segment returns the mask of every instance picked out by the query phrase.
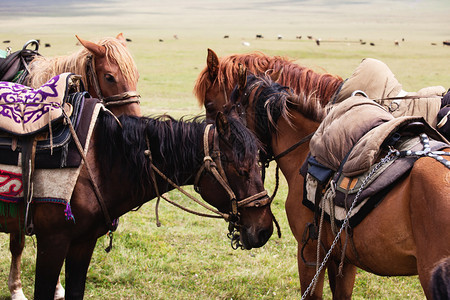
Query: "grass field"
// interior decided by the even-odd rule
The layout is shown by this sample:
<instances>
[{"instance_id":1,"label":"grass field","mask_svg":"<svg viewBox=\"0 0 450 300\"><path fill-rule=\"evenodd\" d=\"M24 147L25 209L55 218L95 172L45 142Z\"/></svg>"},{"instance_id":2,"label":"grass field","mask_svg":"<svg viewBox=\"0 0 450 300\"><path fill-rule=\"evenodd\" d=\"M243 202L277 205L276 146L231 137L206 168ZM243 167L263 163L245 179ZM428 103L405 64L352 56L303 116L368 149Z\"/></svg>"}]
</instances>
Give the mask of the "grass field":
<instances>
[{"instance_id":1,"label":"grass field","mask_svg":"<svg viewBox=\"0 0 450 300\"><path fill-rule=\"evenodd\" d=\"M10 23L17 11L8 6L0 22L0 40L10 40L14 51L30 38L40 38L43 43L51 43L51 48L42 48L40 52L46 56L66 55L77 50L75 33L86 39L95 40L121 32L132 41L129 46L140 72L138 91L142 94L142 108L145 115L170 114L176 116L203 114L203 109L197 105L192 90L196 77L205 65L207 48L213 49L219 56L260 50L266 54L287 56L318 71L337 74L344 78L349 77L362 58L369 57L378 58L387 63L407 91L414 91L426 86L439 85L450 88L450 73L447 68L450 58L450 47L442 47L442 40L450 38L450 24L441 15L450 8L445 1L434 1L434 12L427 6L419 6L425 16L435 16L421 26L412 21L398 23L388 16L379 23L375 15L357 16L347 23L325 10L319 11L321 22L314 22L314 7L309 5L303 20L294 18L301 8L289 10L288 4L296 1L283 2L287 9L285 21L281 11L274 9L275 4L251 15L251 10L234 3L236 11L222 9L223 1L194 1L190 8L197 18L195 22L184 15L179 1L173 1L172 22L168 23L164 13L169 14L171 3L159 4L154 2L156 13L150 14L152 8L134 0L129 8L125 3L114 2L116 10L107 10L101 3L96 5L89 1L81 1L88 8L75 10L78 15L60 17L60 10L29 10L17 24ZM150 202L137 211L124 216L114 237L114 249L107 255L103 249L108 245L108 238L100 238L93 256L86 285L86 299L297 299L301 298L296 259L297 245L290 231L284 210L287 188L284 180L272 207L282 229L282 238L277 238L275 233L264 247L250 251L232 250L226 237L227 225L224 221L211 220L187 214L163 202L160 208L161 228L155 226L154 202ZM424 295L417 277L379 277L360 270L357 275L353 299L423 299ZM35 240L28 238L24 256L22 273L26 296L32 297L34 272ZM10 261L8 236L0 234L0 299L8 299L7 279ZM131 10L133 5L138 14L122 19L117 9ZM189 206L191 202L176 192L170 192L171 198ZM274 188L274 177L272 165L266 186L270 193ZM323 39L320 46L304 38L308 33ZM275 21L257 19L260 15L273 15ZM360 38L377 46L362 45L357 42ZM253 37L259 32L266 37L258 41ZM331 293L326 283L325 298L330 299ZM383 11L383 5L390 2L379 1L378 10ZM277 33L284 35L282 40L276 40ZM304 37L300 41L294 37L299 33ZM394 46L394 39L400 40L400 46ZM113 17L104 17L111 11L115 12ZM250 42L250 47L242 45L242 41ZM320 12L326 12L331 18L327 19ZM339 6L336 11L343 12L345 7ZM96 16L102 8L102 17ZM340 23L333 27L332 20ZM230 39L221 38L229 33ZM267 6L269 1L259 1ZM255 6L257 1L248 1ZM42 1L49 5L52 1ZM409 20L405 14L402 19Z\"/></svg>"}]
</instances>

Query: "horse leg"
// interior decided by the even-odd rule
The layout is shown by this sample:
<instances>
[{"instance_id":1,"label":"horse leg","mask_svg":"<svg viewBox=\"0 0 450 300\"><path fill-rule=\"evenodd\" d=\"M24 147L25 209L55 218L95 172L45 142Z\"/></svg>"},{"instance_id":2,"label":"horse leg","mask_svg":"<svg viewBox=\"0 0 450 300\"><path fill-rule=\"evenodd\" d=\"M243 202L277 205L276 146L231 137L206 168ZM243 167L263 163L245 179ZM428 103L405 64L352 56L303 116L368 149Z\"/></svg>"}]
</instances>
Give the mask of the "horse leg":
<instances>
[{"instance_id":1,"label":"horse leg","mask_svg":"<svg viewBox=\"0 0 450 300\"><path fill-rule=\"evenodd\" d=\"M421 158L415 164L411 173L410 203L411 213L411 221L414 240L416 244L416 249L417 269L420 281L427 299L433 298L430 283L432 271L436 264L442 259L450 256L450 233L448 229L450 222L450 204L449 200L450 188L450 172L437 162L430 158Z\"/></svg>"},{"instance_id":2,"label":"horse leg","mask_svg":"<svg viewBox=\"0 0 450 300\"><path fill-rule=\"evenodd\" d=\"M66 262L65 266L66 270L66 299L83 299L84 292L85 288L85 283L88 269L90 262L96 243L96 239L92 239L74 244L72 243L66 258Z\"/></svg>"},{"instance_id":3,"label":"horse leg","mask_svg":"<svg viewBox=\"0 0 450 300\"><path fill-rule=\"evenodd\" d=\"M316 267L306 265L302 257L307 258L311 258L310 261L315 262L316 253L315 246L316 243L312 243L308 244L301 254L303 245L299 242L298 249L298 267L300 282L302 296L311 284L314 277L316 273ZM311 287L305 299L322 299L324 280L325 269L318 275L314 288ZM307 251L311 249L313 251Z\"/></svg>"},{"instance_id":4,"label":"horse leg","mask_svg":"<svg viewBox=\"0 0 450 300\"><path fill-rule=\"evenodd\" d=\"M55 292L58 279L70 242L67 239L62 233L57 235L37 235L37 256L36 263L34 299L53 299L55 296Z\"/></svg>"},{"instance_id":5,"label":"horse leg","mask_svg":"<svg viewBox=\"0 0 450 300\"><path fill-rule=\"evenodd\" d=\"M339 264L332 260L328 265L328 272L330 288L332 292L333 299L351 299L352 294L355 280L357 268L353 265L347 263L343 263L342 274L339 274Z\"/></svg>"},{"instance_id":6,"label":"horse leg","mask_svg":"<svg viewBox=\"0 0 450 300\"><path fill-rule=\"evenodd\" d=\"M21 274L20 273L22 253L24 248L25 242L25 238L24 234L16 233L10 233L10 238L11 266L8 281L8 287L10 291L12 300L27 299L24 294L22 288L21 277L20 279Z\"/></svg>"},{"instance_id":7,"label":"horse leg","mask_svg":"<svg viewBox=\"0 0 450 300\"><path fill-rule=\"evenodd\" d=\"M60 281L60 277L58 277L58 279L56 287L54 296L54 300L59 300L64 299L65 295L65 290Z\"/></svg>"}]
</instances>

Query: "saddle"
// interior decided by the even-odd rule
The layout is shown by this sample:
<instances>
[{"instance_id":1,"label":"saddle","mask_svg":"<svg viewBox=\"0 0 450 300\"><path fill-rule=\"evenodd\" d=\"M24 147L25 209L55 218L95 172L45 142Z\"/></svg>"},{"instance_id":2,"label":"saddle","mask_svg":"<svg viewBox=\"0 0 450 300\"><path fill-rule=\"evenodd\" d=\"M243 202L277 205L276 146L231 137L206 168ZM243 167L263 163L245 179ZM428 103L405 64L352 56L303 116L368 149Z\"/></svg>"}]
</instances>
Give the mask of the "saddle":
<instances>
[{"instance_id":1,"label":"saddle","mask_svg":"<svg viewBox=\"0 0 450 300\"><path fill-rule=\"evenodd\" d=\"M425 133L430 139L430 147L432 152L449 146L447 140L443 137L421 117L404 117L394 118L380 106L367 98L355 96L346 100L336 107L324 120L311 141L310 146L310 156L301 169L301 173L305 178L303 204L315 212L316 219L323 209L326 217L332 224L341 225L358 192L358 197L349 220L349 226L354 227L360 223L363 219L383 198L387 194L397 181L407 174L418 158L409 156L388 161L380 166L376 164L385 156L391 148L400 151L421 151L424 147L418 135ZM359 191L364 181L364 189Z\"/></svg>"},{"instance_id":2,"label":"saddle","mask_svg":"<svg viewBox=\"0 0 450 300\"><path fill-rule=\"evenodd\" d=\"M0 57L0 81L6 81L15 82L20 84L24 83L29 72L28 67L29 63L37 56L41 54L38 53L39 45L38 41L34 40L30 40L24 45L22 50L17 51L13 53L9 53L9 49L5 53L4 57ZM34 45L36 49L32 50L27 48L31 45Z\"/></svg>"},{"instance_id":3,"label":"saddle","mask_svg":"<svg viewBox=\"0 0 450 300\"><path fill-rule=\"evenodd\" d=\"M84 90L80 76L69 73L63 73L52 78L37 90L16 83L6 82L0 82L0 164L21 166L24 197L26 201L26 234L33 234L32 220L28 214L33 192L33 176L35 168L51 168L74 167L79 166L81 162L81 155L73 144L72 134L76 133L76 129L80 124L81 114L85 106L85 99L88 95ZM87 128L81 126L81 136L87 136ZM92 111L96 101L88 101L92 109L86 111Z\"/></svg>"}]
</instances>

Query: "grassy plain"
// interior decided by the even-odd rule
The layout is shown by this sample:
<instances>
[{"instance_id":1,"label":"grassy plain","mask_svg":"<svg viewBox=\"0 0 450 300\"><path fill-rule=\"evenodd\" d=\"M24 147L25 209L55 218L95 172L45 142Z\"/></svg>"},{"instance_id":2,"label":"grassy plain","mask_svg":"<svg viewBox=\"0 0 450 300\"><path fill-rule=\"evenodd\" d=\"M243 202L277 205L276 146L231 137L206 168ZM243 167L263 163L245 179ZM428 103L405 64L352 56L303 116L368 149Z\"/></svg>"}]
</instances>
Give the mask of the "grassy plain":
<instances>
[{"instance_id":1,"label":"grassy plain","mask_svg":"<svg viewBox=\"0 0 450 300\"><path fill-rule=\"evenodd\" d=\"M279 25L274 31L270 24L255 29L249 20L229 28L209 26L203 30L191 28L186 18L180 18L180 27L158 25L158 19L139 25L137 21L130 24L118 23L112 25L99 21L95 23L80 23L59 18L42 17L34 29L23 26L7 26L4 22L0 32L2 40L10 39L14 51L30 38L40 38L43 43L50 43L52 47L40 49L44 56L65 55L77 50L75 33L86 39L94 40L122 32L133 41L128 44L140 71L139 91L142 95L143 112L147 115L171 114L176 117L188 114L195 115L204 113L191 93L196 77L205 65L207 48L213 49L219 56L260 50L266 54L287 56L318 71L337 74L344 78L349 77L362 58L369 57L381 59L389 65L406 91L414 91L426 86L439 85L450 88L450 74L448 70L450 47L442 47L442 34L410 33L402 43L400 34L394 37L387 26L365 31L356 29L346 36L341 28L318 31L324 37L320 46L304 37L311 31L317 36L312 25L305 26L309 31L291 28L284 33ZM86 285L86 299L297 299L301 297L296 261L297 245L290 231L284 210L284 203L287 193L287 184L283 181L272 207L282 229L282 238L277 238L275 234L264 247L248 251L232 250L226 237L227 225L224 221L211 220L187 214L163 202L160 208L161 228L155 226L154 200L137 211L124 216L114 237L114 248L108 255L102 250L109 244L106 237L100 238L93 256ZM424 299L423 293L417 277L382 277L359 271L355 282L354 299ZM31 297L33 289L35 247L33 239L28 238L23 261L22 275L26 295ZM9 268L8 236L0 234L0 299L8 299L7 279ZM191 207L188 199L172 191L169 197ZM274 186L273 165L267 180L267 188L270 193ZM359 38L376 44L372 46L358 44ZM254 39L255 33L263 33L266 38L259 40ZM330 299L331 293L326 283L325 298ZM276 33L283 33L283 40L276 40ZM301 41L295 38L295 34L303 34ZM400 40L400 46L394 46L394 39ZM242 45L242 41L250 42L250 47ZM224 34L231 34L229 39L222 39Z\"/></svg>"}]
</instances>

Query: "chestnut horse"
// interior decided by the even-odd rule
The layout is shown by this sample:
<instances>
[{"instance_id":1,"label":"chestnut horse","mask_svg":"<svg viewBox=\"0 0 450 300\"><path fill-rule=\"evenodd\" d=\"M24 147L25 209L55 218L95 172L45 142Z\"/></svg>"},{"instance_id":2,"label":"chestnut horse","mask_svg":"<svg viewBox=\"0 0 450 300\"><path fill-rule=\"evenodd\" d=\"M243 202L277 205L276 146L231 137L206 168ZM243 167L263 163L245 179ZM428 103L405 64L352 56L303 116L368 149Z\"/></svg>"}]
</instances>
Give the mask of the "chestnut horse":
<instances>
[{"instance_id":1,"label":"chestnut horse","mask_svg":"<svg viewBox=\"0 0 450 300\"><path fill-rule=\"evenodd\" d=\"M126 40L121 32L114 38L110 37L104 38L97 42L88 41L76 36L78 40L83 47L78 51L70 55L48 58L41 56L36 56L34 60L30 63L30 73L27 79L27 84L33 88L37 89L54 76L67 72L71 72L82 76L85 87L92 97L99 99L116 115L124 114L140 116L141 112L138 99L140 96L136 91L139 75L134 61L127 47Z\"/></svg>"},{"instance_id":2,"label":"chestnut horse","mask_svg":"<svg viewBox=\"0 0 450 300\"><path fill-rule=\"evenodd\" d=\"M269 56L259 52L244 54L233 54L219 59L215 52L208 48L207 65L201 72L198 77L194 88L194 92L200 104L205 107L207 119L214 120L217 111L223 111L222 106L228 101L227 99L231 92L237 84L238 72L238 65L241 64L247 67L248 71L257 75L261 75L269 70L276 73L280 72L277 82L284 86L289 86L297 95L314 95L324 106L344 81L338 76L326 73L322 74L314 72L312 69L296 64L292 60L285 57L277 56Z\"/></svg>"},{"instance_id":3,"label":"chestnut horse","mask_svg":"<svg viewBox=\"0 0 450 300\"><path fill-rule=\"evenodd\" d=\"M95 126L83 166L70 201L70 207L76 222L65 220L65 205L46 203L35 203L33 208L34 226L37 242L37 254L35 280L35 299L52 299L55 293L55 288L64 260L66 279L66 299L83 299L86 276L90 261L97 239L111 230L111 220L174 188L169 182L178 185L194 185L197 192L210 204L216 208L215 212L230 222L235 229L232 234L236 243L246 249L263 246L273 233L273 217L270 207L270 199L264 189L257 158L259 145L253 134L242 124L234 111L224 114L219 114L215 124L209 125L205 122L191 121L179 121L166 117L159 119L123 115L118 119L106 111L101 111ZM23 227L23 209L19 208L19 219L0 215L1 230L16 231ZM155 170L163 170L162 175Z\"/></svg>"},{"instance_id":4,"label":"chestnut horse","mask_svg":"<svg viewBox=\"0 0 450 300\"><path fill-rule=\"evenodd\" d=\"M126 114L130 115L141 116L139 101L139 95L136 91L139 75L134 61L126 45L126 40L121 32L114 38L110 37L104 38L97 42L88 41L76 36L83 47L81 50L70 55L51 58L37 56L30 64L30 72L26 79L26 84L36 89L40 87L51 78L62 73L69 72L81 75L86 88L92 97L102 100L107 107L116 115ZM12 299L26 299L23 294L20 273L21 258L25 241L19 234L12 232L10 239L10 249L12 256L8 285ZM64 297L64 290L58 281L57 292L54 299L60 299Z\"/></svg>"},{"instance_id":5,"label":"chestnut horse","mask_svg":"<svg viewBox=\"0 0 450 300\"><path fill-rule=\"evenodd\" d=\"M342 299L351 297L356 273L356 266L375 274L392 276L419 274L420 281L427 297L431 297L429 283L431 271L436 263L442 258L450 255L450 233L446 229L450 223L449 193L450 189L449 180L450 172L440 163L430 158L421 158L415 164L409 175L398 182L375 210L370 213L356 228L352 228L352 239L355 247L347 247L345 254L346 259L341 270L343 276L338 276L338 265L341 261L341 246L346 240L345 234L341 237L342 243L333 252L328 263L328 269L330 285L334 298ZM299 174L299 170L306 158L309 151L309 138L326 115L325 105L330 98L321 98L321 95L333 95L341 81L338 77L320 75L309 71L316 80L316 88L296 95L288 88L275 83L269 76L256 77L251 74L248 79L241 74L239 87L232 98L234 103L241 108L241 114L249 128L253 130L262 142L269 157L275 158L288 183L288 195L285 206L290 227L298 243L298 266L302 291L305 291L315 275L316 269L308 266L306 262L316 261L317 242L305 243L302 237L308 223L313 221L314 213L300 203L303 196L303 177ZM196 87L205 86L205 90L197 90L196 96L201 96L207 112L213 115L216 106L215 101L221 105L226 102L225 96L231 93L223 86L219 87L218 73L225 72L219 68L218 60L212 59L208 56L208 66L200 75ZM330 225L325 224L321 241L328 249L334 238ZM317 299L322 297L324 277L323 271L318 278L318 284L308 298ZM314 79L304 78L297 83L309 85ZM235 78L235 84L239 82L238 76L227 77L226 81L230 82ZM303 247L305 262L300 255Z\"/></svg>"}]
</instances>

